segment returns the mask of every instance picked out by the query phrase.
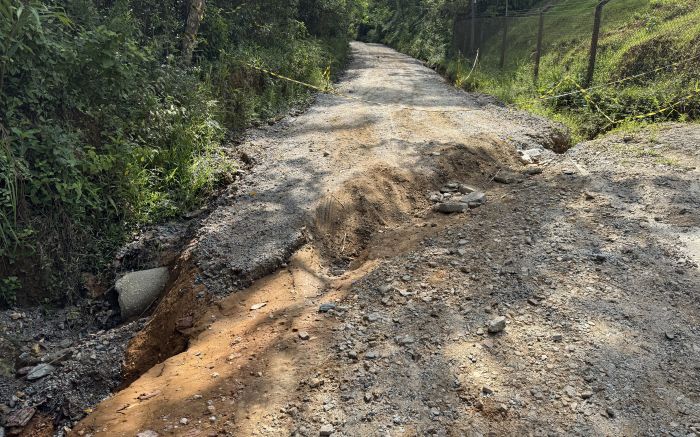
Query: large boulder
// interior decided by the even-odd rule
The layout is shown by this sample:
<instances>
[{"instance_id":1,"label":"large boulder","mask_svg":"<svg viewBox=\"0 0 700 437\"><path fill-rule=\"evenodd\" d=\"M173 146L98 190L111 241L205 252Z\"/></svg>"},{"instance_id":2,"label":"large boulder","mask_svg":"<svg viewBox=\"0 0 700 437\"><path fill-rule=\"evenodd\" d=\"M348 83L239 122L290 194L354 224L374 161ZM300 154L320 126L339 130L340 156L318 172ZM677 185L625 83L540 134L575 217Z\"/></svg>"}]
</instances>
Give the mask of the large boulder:
<instances>
[{"instance_id":1,"label":"large boulder","mask_svg":"<svg viewBox=\"0 0 700 437\"><path fill-rule=\"evenodd\" d=\"M115 287L118 294L118 301L121 311L122 319L126 320L141 316L160 296L168 282L169 276L169 272L167 266L153 269L128 273L116 282Z\"/></svg>"}]
</instances>

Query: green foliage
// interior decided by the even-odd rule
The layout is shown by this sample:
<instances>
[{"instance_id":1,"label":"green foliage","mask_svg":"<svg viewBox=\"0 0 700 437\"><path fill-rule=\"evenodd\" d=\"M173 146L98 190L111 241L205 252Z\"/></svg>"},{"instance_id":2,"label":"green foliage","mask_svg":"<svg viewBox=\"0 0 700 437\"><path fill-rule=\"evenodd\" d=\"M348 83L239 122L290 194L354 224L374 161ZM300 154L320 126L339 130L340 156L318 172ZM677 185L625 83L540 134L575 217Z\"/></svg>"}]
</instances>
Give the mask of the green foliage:
<instances>
[{"instance_id":1,"label":"green foliage","mask_svg":"<svg viewBox=\"0 0 700 437\"><path fill-rule=\"evenodd\" d=\"M91 0L65 0L60 8L51 2L0 0L0 249L0 305L48 298L59 300L74 298L81 272L98 272L133 228L174 217L201 204L220 184L230 182L236 167L222 143L228 130L241 128L274 115L309 96L309 90L264 75L245 64L261 65L299 80L320 84L328 67L337 72L346 53L352 3L338 0L293 2L270 0L249 3L209 2L193 67L180 66L178 55L186 11L186 1L151 2L120 0L108 4ZM339 25L325 27L329 18Z\"/></svg>"},{"instance_id":2,"label":"green foliage","mask_svg":"<svg viewBox=\"0 0 700 437\"><path fill-rule=\"evenodd\" d=\"M17 295L17 291L20 289L21 285L18 278L14 276L10 276L12 277L0 278L0 304L5 305L10 305L16 302Z\"/></svg>"}]
</instances>

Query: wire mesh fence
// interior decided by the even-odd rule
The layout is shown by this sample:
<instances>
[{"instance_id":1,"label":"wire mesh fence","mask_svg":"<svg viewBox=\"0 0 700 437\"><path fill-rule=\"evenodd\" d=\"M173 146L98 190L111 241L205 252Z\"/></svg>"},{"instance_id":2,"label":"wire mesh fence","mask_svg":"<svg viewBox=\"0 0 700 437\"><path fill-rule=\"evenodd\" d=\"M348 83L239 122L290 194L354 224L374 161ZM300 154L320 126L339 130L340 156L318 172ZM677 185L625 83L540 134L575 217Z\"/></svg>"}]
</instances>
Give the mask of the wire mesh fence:
<instances>
[{"instance_id":1,"label":"wire mesh fence","mask_svg":"<svg viewBox=\"0 0 700 437\"><path fill-rule=\"evenodd\" d=\"M581 105L602 108L599 113L614 123L619 121L605 112L620 113L622 118L643 115L663 115L673 111L677 117L700 117L700 0L657 0L653 2L642 0L553 0L534 9L520 10L511 8L518 0L469 0L468 5L454 16L452 46L454 55L468 64L474 63L476 76L481 73L493 80L531 83L542 99L565 99L562 103L573 107L572 99L579 99ZM606 101L596 106L595 99Z\"/></svg>"},{"instance_id":2,"label":"wire mesh fence","mask_svg":"<svg viewBox=\"0 0 700 437\"><path fill-rule=\"evenodd\" d=\"M508 9L509 0L501 0L496 8L492 7L485 13L478 11L478 6L471 6L455 16L452 42L454 51L460 56L472 59L479 54L478 67L491 72L508 71L528 65L534 78L537 71L541 78L557 77L574 72L582 75L581 79L585 81L591 59L591 48L597 49L595 59L596 63L591 81L606 75L596 73L601 64L604 68L611 62L621 62L618 74L633 75L645 68L650 69L658 67L656 60L663 62L671 59L670 53L661 53L664 42L670 39L682 39L684 34L693 35L694 18L698 18L697 14L681 14L676 11L679 18L661 20L659 16L650 15L643 1L613 0L554 0L538 9L522 11ZM623 59L614 59L616 52L607 48L627 44L632 45L643 41L624 41L629 35L628 27L646 28L654 45L638 47L637 51L647 51L649 56L637 57L634 65L626 65ZM690 1L687 8L700 8L700 2ZM596 9L600 11L600 27L595 26ZM676 60L680 60L688 54L679 52L675 54ZM700 45L696 44L696 54L700 54ZM635 35L638 40L644 36Z\"/></svg>"}]
</instances>

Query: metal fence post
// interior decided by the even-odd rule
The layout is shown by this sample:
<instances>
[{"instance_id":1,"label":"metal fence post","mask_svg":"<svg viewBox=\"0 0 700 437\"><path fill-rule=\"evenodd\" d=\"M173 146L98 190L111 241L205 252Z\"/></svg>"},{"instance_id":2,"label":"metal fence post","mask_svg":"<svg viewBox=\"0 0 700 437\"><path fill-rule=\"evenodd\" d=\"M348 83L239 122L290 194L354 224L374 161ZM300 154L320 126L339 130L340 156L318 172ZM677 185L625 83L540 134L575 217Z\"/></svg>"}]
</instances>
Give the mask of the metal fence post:
<instances>
[{"instance_id":1,"label":"metal fence post","mask_svg":"<svg viewBox=\"0 0 700 437\"><path fill-rule=\"evenodd\" d=\"M535 82L537 82L539 75L539 70L541 55L543 35L544 29L544 15L551 6L552 5L548 5L540 10L539 19L539 25L537 41L537 46L535 55L534 78Z\"/></svg>"},{"instance_id":2,"label":"metal fence post","mask_svg":"<svg viewBox=\"0 0 700 437\"><path fill-rule=\"evenodd\" d=\"M476 8L477 0L473 0L471 10L471 29L469 49L470 54L474 53L475 37L476 15Z\"/></svg>"},{"instance_id":3,"label":"metal fence post","mask_svg":"<svg viewBox=\"0 0 700 437\"><path fill-rule=\"evenodd\" d=\"M584 87L589 87L592 83L595 67L598 45L602 13L603 8L610 0L601 0L596 7L595 12L594 23L589 57L588 68L584 83Z\"/></svg>"},{"instance_id":4,"label":"metal fence post","mask_svg":"<svg viewBox=\"0 0 700 437\"><path fill-rule=\"evenodd\" d=\"M503 36L501 50L500 64L500 68L503 69L505 64L506 50L507 46L508 28L508 24L509 0L505 0L505 12L503 30Z\"/></svg>"}]
</instances>

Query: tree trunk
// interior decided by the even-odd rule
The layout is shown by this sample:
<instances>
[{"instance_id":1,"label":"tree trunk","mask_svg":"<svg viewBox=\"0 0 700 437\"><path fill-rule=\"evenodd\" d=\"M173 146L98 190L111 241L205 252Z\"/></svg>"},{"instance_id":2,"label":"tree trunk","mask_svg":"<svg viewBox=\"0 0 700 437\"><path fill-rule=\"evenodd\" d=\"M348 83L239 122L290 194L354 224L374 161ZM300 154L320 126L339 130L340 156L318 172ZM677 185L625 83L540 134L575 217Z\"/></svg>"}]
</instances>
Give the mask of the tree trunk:
<instances>
[{"instance_id":1,"label":"tree trunk","mask_svg":"<svg viewBox=\"0 0 700 437\"><path fill-rule=\"evenodd\" d=\"M205 4L205 0L189 0L189 10L185 30L182 41L182 57L184 65L190 65L192 60L194 50L196 46L196 36L204 15Z\"/></svg>"}]
</instances>

